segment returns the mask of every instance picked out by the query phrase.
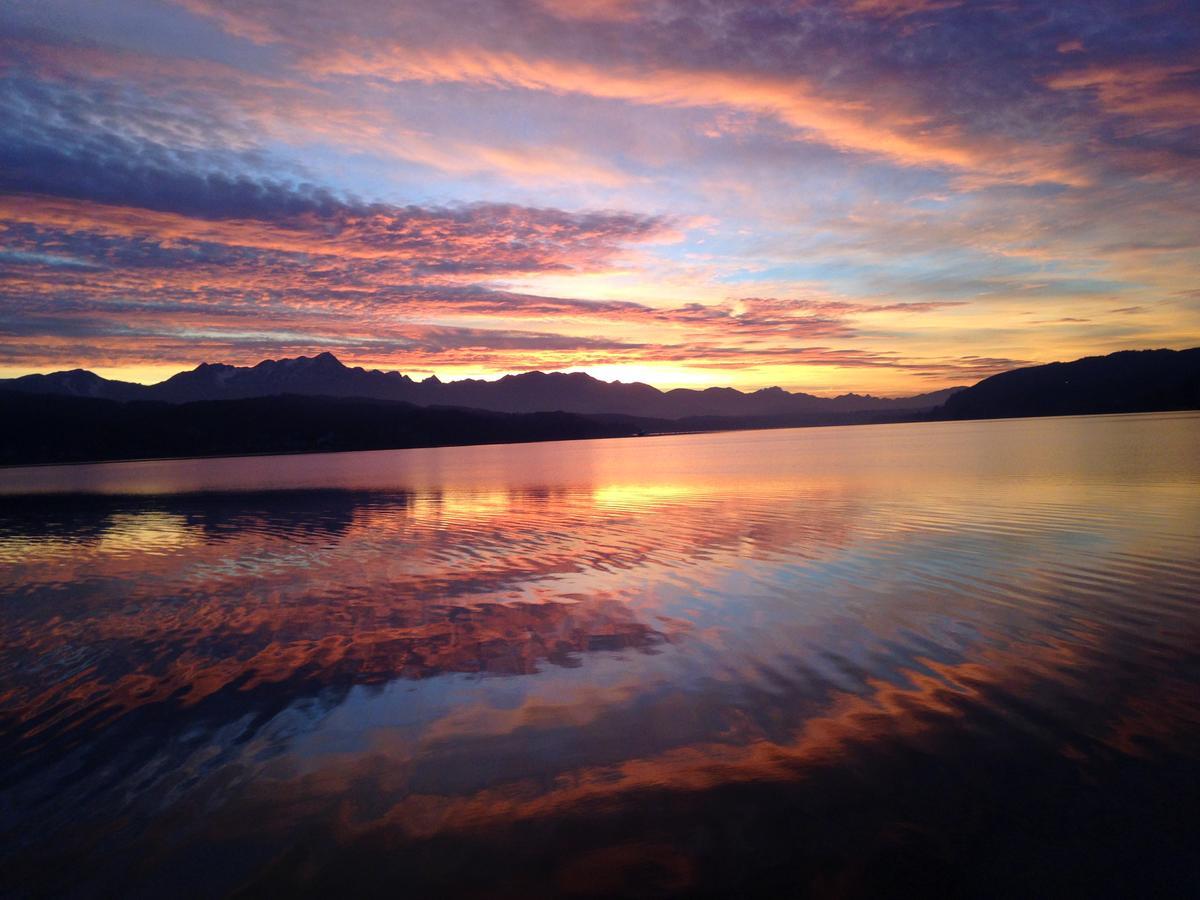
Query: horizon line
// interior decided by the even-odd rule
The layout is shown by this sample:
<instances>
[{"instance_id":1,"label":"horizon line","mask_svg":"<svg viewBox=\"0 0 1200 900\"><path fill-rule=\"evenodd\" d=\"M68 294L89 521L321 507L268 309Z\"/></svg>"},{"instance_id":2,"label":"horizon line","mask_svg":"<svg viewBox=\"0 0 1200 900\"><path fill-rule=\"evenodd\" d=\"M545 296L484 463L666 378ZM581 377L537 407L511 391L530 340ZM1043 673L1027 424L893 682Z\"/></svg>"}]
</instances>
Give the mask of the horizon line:
<instances>
[{"instance_id":1,"label":"horizon line","mask_svg":"<svg viewBox=\"0 0 1200 900\"><path fill-rule=\"evenodd\" d=\"M872 393L864 391L852 390L836 393L828 391L792 389L771 385L749 389L714 383L706 384L677 385L666 387L640 380L624 381L620 379L606 380L587 371L587 367L570 367L566 369L533 369L508 371L489 375L441 376L433 372L420 379L397 369L368 368L362 365L347 363L331 351L320 351L310 356L302 354L294 357L264 358L255 363L242 365L220 362L201 361L190 368L181 368L155 382L105 376L96 370L119 369L124 367L99 366L94 368L79 366L42 371L29 371L11 375L0 375L0 382L33 376L49 376L74 372L86 372L106 380L151 387L160 385L180 374L194 371L202 366L226 366L239 369L252 369L261 364L316 359L322 356L329 356L345 368L392 375L405 375L417 384L434 379L443 384L471 381L494 383L506 378L532 374L583 374L605 384L635 385L642 384L664 393L674 390L704 391L711 389L733 390L744 395L750 395L761 391L780 390L790 394L803 394L824 399L835 399L848 396L871 397L877 399L901 399L968 387L989 376L973 380L966 384L955 384L913 392Z\"/></svg>"}]
</instances>

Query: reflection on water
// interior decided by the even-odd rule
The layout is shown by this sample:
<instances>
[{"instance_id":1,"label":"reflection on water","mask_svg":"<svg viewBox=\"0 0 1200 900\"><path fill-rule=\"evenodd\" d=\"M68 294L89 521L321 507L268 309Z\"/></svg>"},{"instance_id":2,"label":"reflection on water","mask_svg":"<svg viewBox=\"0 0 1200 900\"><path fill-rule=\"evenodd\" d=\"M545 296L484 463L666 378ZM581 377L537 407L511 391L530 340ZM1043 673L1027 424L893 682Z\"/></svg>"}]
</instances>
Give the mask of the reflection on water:
<instances>
[{"instance_id":1,"label":"reflection on water","mask_svg":"<svg viewBox=\"0 0 1200 900\"><path fill-rule=\"evenodd\" d=\"M1193 826L1200 799L1200 414L805 430L282 458L145 463L0 471L0 887L19 895L408 894L414 896L872 896L920 889L941 894L1192 893L1200 876Z\"/></svg>"}]
</instances>

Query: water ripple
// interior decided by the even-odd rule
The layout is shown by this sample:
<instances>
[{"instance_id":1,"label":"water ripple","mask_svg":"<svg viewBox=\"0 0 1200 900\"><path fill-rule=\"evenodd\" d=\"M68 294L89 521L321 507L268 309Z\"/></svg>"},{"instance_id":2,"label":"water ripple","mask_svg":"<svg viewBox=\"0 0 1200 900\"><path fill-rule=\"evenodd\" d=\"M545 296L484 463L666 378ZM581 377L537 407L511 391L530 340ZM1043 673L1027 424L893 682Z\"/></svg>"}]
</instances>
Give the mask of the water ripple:
<instances>
[{"instance_id":1,"label":"water ripple","mask_svg":"<svg viewBox=\"0 0 1200 900\"><path fill-rule=\"evenodd\" d=\"M759 874L799 865L815 885L849 859L882 852L902 832L908 853L983 855L987 830L969 809L985 799L1012 836L1022 833L1016 797L1044 817L1039 833L1133 809L1170 844L1178 821L1163 810L1197 800L1185 777L1200 760L1200 416L1103 417L1071 425L1093 449L1073 469L1054 440L990 454L997 429L1055 428L1055 423L973 423L950 443L944 426L773 432L513 448L465 448L342 457L323 484L311 458L249 467L278 485L243 484L237 460L136 465L178 492L142 492L121 467L71 472L71 484L98 478L94 494L6 496L0 513L0 866L18 895L65 889L66 871L87 872L87 893L170 894L186 870L199 893L314 891L335 875L357 885L355 859L410 878L418 894L444 876L446 859L471 859L482 883L527 885L517 871L582 871L595 861L691 872L738 893L719 859ZM1051 864L1022 843L1023 865ZM198 863L218 851L231 861L217 868Z\"/></svg>"}]
</instances>

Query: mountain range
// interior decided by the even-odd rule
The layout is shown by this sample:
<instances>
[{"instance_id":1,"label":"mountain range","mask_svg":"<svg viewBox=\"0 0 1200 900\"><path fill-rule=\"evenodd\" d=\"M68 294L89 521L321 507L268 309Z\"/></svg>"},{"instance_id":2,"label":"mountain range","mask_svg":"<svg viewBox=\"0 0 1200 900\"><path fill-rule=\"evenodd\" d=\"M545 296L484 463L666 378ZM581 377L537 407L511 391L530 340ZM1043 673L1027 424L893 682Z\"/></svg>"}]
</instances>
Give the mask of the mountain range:
<instances>
[{"instance_id":1,"label":"mountain range","mask_svg":"<svg viewBox=\"0 0 1200 900\"><path fill-rule=\"evenodd\" d=\"M396 401L425 407L449 406L508 413L558 411L590 415L609 414L674 420L689 417L782 417L795 415L928 410L940 405L960 387L898 399L849 394L829 399L772 387L748 393L729 388L660 390L644 383L604 382L584 373L536 372L505 376L495 381L471 380L444 382L434 376L418 381L400 373L346 366L330 352L314 356L264 361L251 367L204 363L152 386L111 380L82 369L0 380L0 390L124 401L158 401L170 403L242 399L289 394Z\"/></svg>"},{"instance_id":2,"label":"mountain range","mask_svg":"<svg viewBox=\"0 0 1200 900\"><path fill-rule=\"evenodd\" d=\"M585 375L536 372L489 381L443 383L434 378L418 382L401 375L346 367L329 354L263 363L247 368L206 364L152 386L106 380L83 369L0 381L0 466L139 458L356 450L632 436L654 433L824 425L1200 409L1200 348L1188 350L1130 351L1003 372L969 387L896 400L852 395L827 399L773 389L748 393L727 389L661 391L643 384L605 383Z\"/></svg>"}]
</instances>

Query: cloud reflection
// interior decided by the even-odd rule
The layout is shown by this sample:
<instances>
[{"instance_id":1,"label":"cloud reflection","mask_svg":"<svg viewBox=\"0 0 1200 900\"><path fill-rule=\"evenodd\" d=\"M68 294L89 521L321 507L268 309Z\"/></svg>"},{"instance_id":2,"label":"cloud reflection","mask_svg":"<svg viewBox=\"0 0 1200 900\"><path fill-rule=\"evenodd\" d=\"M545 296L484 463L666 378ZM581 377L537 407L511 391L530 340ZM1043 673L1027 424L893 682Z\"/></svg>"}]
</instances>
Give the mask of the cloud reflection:
<instances>
[{"instance_id":1,"label":"cloud reflection","mask_svg":"<svg viewBox=\"0 0 1200 900\"><path fill-rule=\"evenodd\" d=\"M208 891L321 892L340 882L367 890L402 873L417 890L432 891L454 859L463 889L489 881L532 896L628 886L649 872L669 895L701 884L736 891L739 873L714 870L713 841L751 840L755 884L778 869L817 883L848 878L852 897L871 894L873 871L896 874L893 852L927 863L930 874L975 854L956 837L979 832L946 797L976 796L1007 816L1006 790L1031 803L1083 778L1124 785L1120 809L1157 809L1113 773L1144 766L1149 791L1180 760L1190 766L1200 719L1193 608L1200 572L1190 561L1199 514L1194 486L1195 416L1173 416L841 429L297 458L151 463L34 472L42 479L87 477L117 493L8 495L0 515L0 671L0 778L11 798L4 827L21 829L6 870L52 886L81 859L100 885L134 871L138 893L162 893L203 854L220 850L230 864L204 870ZM278 479L275 490L235 490L266 464ZM317 473L336 488L301 487Z\"/></svg>"}]
</instances>

